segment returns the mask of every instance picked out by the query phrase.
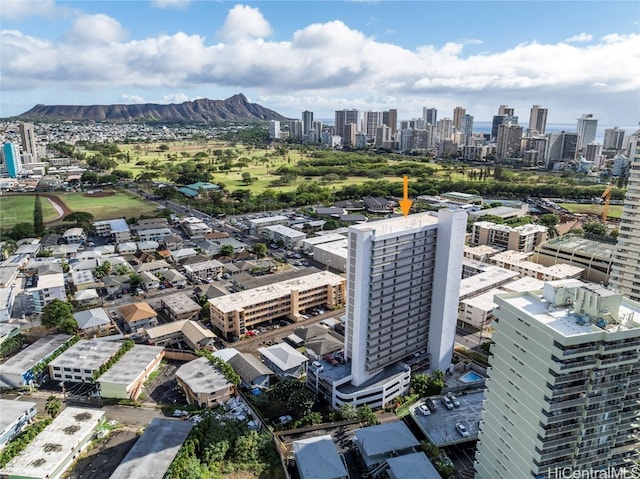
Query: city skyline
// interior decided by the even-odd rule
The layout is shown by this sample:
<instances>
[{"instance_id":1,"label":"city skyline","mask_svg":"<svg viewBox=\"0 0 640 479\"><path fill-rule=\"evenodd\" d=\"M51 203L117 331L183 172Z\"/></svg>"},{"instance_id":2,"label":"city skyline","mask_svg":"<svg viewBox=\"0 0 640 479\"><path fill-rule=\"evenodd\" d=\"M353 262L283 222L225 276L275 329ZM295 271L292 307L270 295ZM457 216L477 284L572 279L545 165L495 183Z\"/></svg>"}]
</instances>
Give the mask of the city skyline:
<instances>
[{"instance_id":1,"label":"city skyline","mask_svg":"<svg viewBox=\"0 0 640 479\"><path fill-rule=\"evenodd\" d=\"M637 10L632 2L307 2L299 9L294 2L218 2L178 0L115 2L6 1L0 8L3 88L0 117L21 114L38 104L178 103L199 98L223 99L242 92L252 101L296 119L303 110L314 111L316 118L330 118L335 110L346 108L374 111L398 109L398 118L420 117L423 107L436 107L440 118L452 117L454 107L462 107L479 122L490 120L500 104L509 104L524 121L532 104L540 104L549 109L548 123L570 123L588 111L604 125L634 126L639 118L640 39ZM544 30L535 23L520 21L530 15L546 19Z\"/></svg>"}]
</instances>

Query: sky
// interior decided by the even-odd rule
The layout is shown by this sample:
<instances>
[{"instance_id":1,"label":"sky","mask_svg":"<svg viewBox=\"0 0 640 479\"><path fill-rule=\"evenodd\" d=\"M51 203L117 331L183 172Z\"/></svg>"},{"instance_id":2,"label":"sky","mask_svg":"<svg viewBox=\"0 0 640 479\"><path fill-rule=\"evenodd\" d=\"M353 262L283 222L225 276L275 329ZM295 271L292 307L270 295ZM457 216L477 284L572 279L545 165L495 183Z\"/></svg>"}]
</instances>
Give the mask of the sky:
<instances>
[{"instance_id":1,"label":"sky","mask_svg":"<svg viewBox=\"0 0 640 479\"><path fill-rule=\"evenodd\" d=\"M580 115L591 112L601 125L637 126L640 118L640 1L584 1L282 1L234 2L206 0L111 0L107 1L1 0L0 5L0 118L20 114L40 103L48 105L74 105L156 103L178 103L199 98L224 99L241 92L250 100L290 118L300 118L303 110L313 111L316 118L332 119L336 109L375 111L397 108L399 120L421 117L423 106L438 108L438 118L452 117L455 106L462 106L477 122L490 121L501 103L513 108L526 128L532 104L549 108L548 123L574 124Z\"/></svg>"}]
</instances>

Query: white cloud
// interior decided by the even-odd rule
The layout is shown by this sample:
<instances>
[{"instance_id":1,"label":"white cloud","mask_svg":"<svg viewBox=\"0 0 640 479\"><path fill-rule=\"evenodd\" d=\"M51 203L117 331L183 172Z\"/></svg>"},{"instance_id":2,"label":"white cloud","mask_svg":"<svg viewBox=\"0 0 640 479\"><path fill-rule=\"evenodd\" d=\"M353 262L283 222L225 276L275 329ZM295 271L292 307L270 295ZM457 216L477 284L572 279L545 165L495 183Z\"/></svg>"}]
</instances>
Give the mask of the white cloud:
<instances>
[{"instance_id":1,"label":"white cloud","mask_svg":"<svg viewBox=\"0 0 640 479\"><path fill-rule=\"evenodd\" d=\"M165 9L173 8L182 10L186 9L191 2L191 0L151 0L151 5L156 8Z\"/></svg>"},{"instance_id":2,"label":"white cloud","mask_svg":"<svg viewBox=\"0 0 640 479\"><path fill-rule=\"evenodd\" d=\"M111 17L103 14L87 15L84 14L77 17L71 28L67 33L66 37L69 42L80 43L113 43L118 42L126 38L127 34L119 22Z\"/></svg>"},{"instance_id":3,"label":"white cloud","mask_svg":"<svg viewBox=\"0 0 640 479\"><path fill-rule=\"evenodd\" d=\"M360 101L367 110L396 97L406 104L433 103L435 98L471 98L471 94L488 102L488 98L512 98L532 99L531 103L547 104L546 95L560 97L580 95L590 102L594 92L604 99L608 95L627 94L629 106L640 87L640 34L611 34L586 44L563 41L556 44L522 43L500 51L466 54L465 46L479 41L466 39L438 46L426 44L414 49L379 41L339 21L312 24L295 32L289 40L269 41L270 27L258 9L237 4L231 9L222 29L223 42L211 44L202 36L180 32L126 42L126 33L118 22L106 15L85 15L78 18L62 42L54 42L8 30L0 32L0 69L3 75L3 90L24 92L39 88L99 90L120 88L131 91L149 90L163 102L181 102L188 99L186 94L178 93L162 98L169 91L215 92L219 88L284 102L297 105L292 98L316 101L316 105L331 104L333 108L357 107Z\"/></svg>"},{"instance_id":4,"label":"white cloud","mask_svg":"<svg viewBox=\"0 0 640 479\"><path fill-rule=\"evenodd\" d=\"M570 43L587 42L591 41L593 38L593 36L584 32L581 33L573 36L564 40L565 43Z\"/></svg>"},{"instance_id":5,"label":"white cloud","mask_svg":"<svg viewBox=\"0 0 640 479\"><path fill-rule=\"evenodd\" d=\"M36 1L32 0L3 0L1 4L0 13L0 18L11 20L18 20L32 16L49 16L56 10L56 6L53 0L40 0Z\"/></svg>"},{"instance_id":6,"label":"white cloud","mask_svg":"<svg viewBox=\"0 0 640 479\"><path fill-rule=\"evenodd\" d=\"M121 98L122 98L122 101L126 104L140 104L149 103L142 96L133 94L123 94Z\"/></svg>"},{"instance_id":7,"label":"white cloud","mask_svg":"<svg viewBox=\"0 0 640 479\"><path fill-rule=\"evenodd\" d=\"M272 35L272 28L259 9L243 5L235 5L229 12L223 26L218 32L218 36L224 40L231 41L247 38L264 38Z\"/></svg>"}]
</instances>

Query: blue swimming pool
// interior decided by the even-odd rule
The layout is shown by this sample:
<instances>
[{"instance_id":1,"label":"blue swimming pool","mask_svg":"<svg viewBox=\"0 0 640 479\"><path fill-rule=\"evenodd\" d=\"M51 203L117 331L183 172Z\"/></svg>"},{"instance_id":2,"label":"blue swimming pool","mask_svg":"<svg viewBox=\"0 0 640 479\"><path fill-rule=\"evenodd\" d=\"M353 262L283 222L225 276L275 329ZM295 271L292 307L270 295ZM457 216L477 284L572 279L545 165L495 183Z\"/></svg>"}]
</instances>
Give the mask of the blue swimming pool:
<instances>
[{"instance_id":1,"label":"blue swimming pool","mask_svg":"<svg viewBox=\"0 0 640 479\"><path fill-rule=\"evenodd\" d=\"M473 371L469 371L462 376L458 379L462 382L467 383L478 381L485 379L484 376L481 375Z\"/></svg>"}]
</instances>

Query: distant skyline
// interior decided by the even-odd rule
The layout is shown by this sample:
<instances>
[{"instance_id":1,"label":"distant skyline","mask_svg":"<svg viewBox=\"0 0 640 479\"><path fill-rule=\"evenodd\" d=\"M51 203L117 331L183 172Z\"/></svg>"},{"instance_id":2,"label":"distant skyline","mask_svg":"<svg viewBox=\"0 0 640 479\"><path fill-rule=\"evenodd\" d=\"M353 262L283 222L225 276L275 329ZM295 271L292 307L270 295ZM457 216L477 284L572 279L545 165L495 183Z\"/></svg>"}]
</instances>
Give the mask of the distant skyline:
<instances>
[{"instance_id":1,"label":"distant skyline","mask_svg":"<svg viewBox=\"0 0 640 479\"><path fill-rule=\"evenodd\" d=\"M549 109L548 123L571 124L584 113L592 113L601 125L637 126L640 119L640 4L636 1L375 1L243 2L172 0L116 1L1 0L0 7L0 117L22 114L38 103L80 105L131 103L178 103L199 98L224 99L241 92L249 99L288 117L299 119L303 110L313 111L316 118L332 118L335 110L349 108L377 111L396 108L399 120L420 117L424 106L438 108L438 118L452 117L454 107L461 106L478 121L489 121L502 103L514 108L522 126L527 127L531 105L538 104Z\"/></svg>"}]
</instances>

